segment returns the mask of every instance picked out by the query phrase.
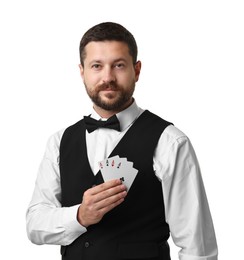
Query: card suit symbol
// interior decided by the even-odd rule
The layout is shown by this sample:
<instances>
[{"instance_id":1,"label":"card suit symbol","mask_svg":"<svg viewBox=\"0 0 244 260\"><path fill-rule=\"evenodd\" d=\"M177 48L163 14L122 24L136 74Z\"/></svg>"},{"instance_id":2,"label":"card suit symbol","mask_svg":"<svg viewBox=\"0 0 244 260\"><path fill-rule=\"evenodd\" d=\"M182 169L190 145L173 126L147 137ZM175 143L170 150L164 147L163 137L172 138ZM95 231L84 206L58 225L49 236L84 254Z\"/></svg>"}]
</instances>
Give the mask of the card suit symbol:
<instances>
[{"instance_id":1,"label":"card suit symbol","mask_svg":"<svg viewBox=\"0 0 244 260\"><path fill-rule=\"evenodd\" d=\"M120 168L121 164L120 162L117 167L118 168Z\"/></svg>"},{"instance_id":2,"label":"card suit symbol","mask_svg":"<svg viewBox=\"0 0 244 260\"><path fill-rule=\"evenodd\" d=\"M120 180L124 182L124 177L121 177Z\"/></svg>"}]
</instances>

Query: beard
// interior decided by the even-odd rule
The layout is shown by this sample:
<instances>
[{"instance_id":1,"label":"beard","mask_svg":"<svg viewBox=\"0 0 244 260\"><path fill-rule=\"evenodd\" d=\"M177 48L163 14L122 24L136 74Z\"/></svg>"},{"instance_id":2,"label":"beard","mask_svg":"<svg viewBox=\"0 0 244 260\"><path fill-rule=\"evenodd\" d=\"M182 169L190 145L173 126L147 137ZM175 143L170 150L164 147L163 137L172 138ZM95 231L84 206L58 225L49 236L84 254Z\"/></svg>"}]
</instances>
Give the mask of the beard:
<instances>
[{"instance_id":1,"label":"beard","mask_svg":"<svg viewBox=\"0 0 244 260\"><path fill-rule=\"evenodd\" d=\"M125 89L121 87L117 84L113 82L112 82L108 84L102 84L96 87L95 90L89 90L89 89L85 83L84 84L86 88L87 93L90 98L95 105L105 110L110 111L119 111L123 109L128 102L132 97L135 89L135 82L132 82L130 87L125 90ZM102 91L108 89L115 91L114 93L106 93L105 98L100 95L100 91Z\"/></svg>"}]
</instances>

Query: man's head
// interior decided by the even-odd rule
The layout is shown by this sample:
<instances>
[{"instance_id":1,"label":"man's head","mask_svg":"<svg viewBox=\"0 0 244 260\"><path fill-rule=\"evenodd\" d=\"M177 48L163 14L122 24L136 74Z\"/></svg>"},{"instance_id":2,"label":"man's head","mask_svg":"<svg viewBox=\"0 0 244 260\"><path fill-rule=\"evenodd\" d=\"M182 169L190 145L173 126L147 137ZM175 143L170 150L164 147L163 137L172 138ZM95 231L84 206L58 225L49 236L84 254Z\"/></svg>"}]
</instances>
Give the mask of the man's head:
<instances>
[{"instance_id":1,"label":"man's head","mask_svg":"<svg viewBox=\"0 0 244 260\"><path fill-rule=\"evenodd\" d=\"M134 38L131 33L119 24L109 22L96 25L87 31L81 39L80 48L80 56L81 58L80 71L86 90L94 105L95 110L103 117L108 117L116 113L121 111L130 105L133 101L132 95L134 94L135 84L138 81L141 67L140 61L137 61L137 46Z\"/></svg>"},{"instance_id":2,"label":"man's head","mask_svg":"<svg viewBox=\"0 0 244 260\"><path fill-rule=\"evenodd\" d=\"M137 45L133 35L125 28L121 25L116 23L110 22L104 22L106 23L101 23L90 28L83 36L80 42L80 48L79 46L80 56L80 62L83 67L84 65L84 60L86 56L86 52L85 48L88 43L94 41L94 42L105 41L117 41L126 43L129 49L129 52L132 57L133 63L135 64L137 60L137 52L138 54Z\"/></svg>"}]
</instances>

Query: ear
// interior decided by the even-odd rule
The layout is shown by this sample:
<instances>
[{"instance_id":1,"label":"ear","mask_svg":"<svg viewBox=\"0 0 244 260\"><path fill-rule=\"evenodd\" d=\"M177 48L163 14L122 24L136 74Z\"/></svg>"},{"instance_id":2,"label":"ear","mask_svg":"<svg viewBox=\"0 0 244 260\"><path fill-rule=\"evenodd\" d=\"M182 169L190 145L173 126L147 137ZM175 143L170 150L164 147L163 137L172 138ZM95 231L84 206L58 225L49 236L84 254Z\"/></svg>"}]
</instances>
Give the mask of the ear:
<instances>
[{"instance_id":1,"label":"ear","mask_svg":"<svg viewBox=\"0 0 244 260\"><path fill-rule=\"evenodd\" d=\"M80 64L79 63L80 74L83 80L84 80L84 69L82 65Z\"/></svg>"},{"instance_id":2,"label":"ear","mask_svg":"<svg viewBox=\"0 0 244 260\"><path fill-rule=\"evenodd\" d=\"M135 68L135 73L136 83L139 79L140 72L141 70L141 61L137 61L134 68Z\"/></svg>"}]
</instances>

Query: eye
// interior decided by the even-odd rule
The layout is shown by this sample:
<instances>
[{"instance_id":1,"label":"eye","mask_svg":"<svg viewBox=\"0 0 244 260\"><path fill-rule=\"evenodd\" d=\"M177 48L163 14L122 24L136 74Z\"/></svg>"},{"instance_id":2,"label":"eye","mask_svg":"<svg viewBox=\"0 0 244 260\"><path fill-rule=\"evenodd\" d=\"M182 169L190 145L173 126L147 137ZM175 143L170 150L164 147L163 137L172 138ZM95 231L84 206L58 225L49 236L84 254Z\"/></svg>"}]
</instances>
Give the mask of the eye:
<instances>
[{"instance_id":1,"label":"eye","mask_svg":"<svg viewBox=\"0 0 244 260\"><path fill-rule=\"evenodd\" d=\"M115 67L119 69L121 69L125 67L125 64L123 63L119 63L115 64Z\"/></svg>"},{"instance_id":2,"label":"eye","mask_svg":"<svg viewBox=\"0 0 244 260\"><path fill-rule=\"evenodd\" d=\"M101 68L101 65L99 64L92 64L91 68L97 70Z\"/></svg>"}]
</instances>

